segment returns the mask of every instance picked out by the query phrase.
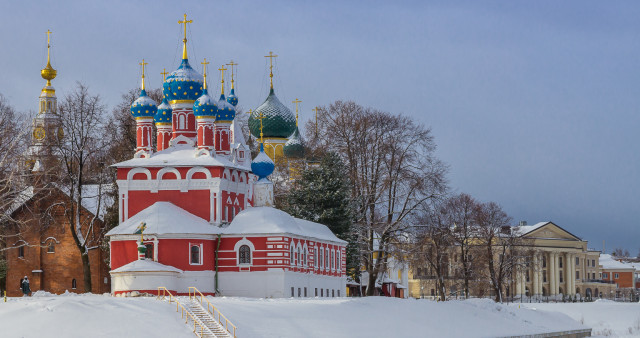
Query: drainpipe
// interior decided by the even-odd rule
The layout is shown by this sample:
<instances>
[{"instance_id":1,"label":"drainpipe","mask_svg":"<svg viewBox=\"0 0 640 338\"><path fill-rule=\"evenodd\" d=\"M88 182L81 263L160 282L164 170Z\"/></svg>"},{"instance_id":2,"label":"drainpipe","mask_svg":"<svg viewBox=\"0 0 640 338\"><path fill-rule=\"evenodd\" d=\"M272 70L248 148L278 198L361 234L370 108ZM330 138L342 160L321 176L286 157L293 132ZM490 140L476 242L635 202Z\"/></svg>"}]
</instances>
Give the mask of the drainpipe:
<instances>
[{"instance_id":1,"label":"drainpipe","mask_svg":"<svg viewBox=\"0 0 640 338\"><path fill-rule=\"evenodd\" d=\"M221 238L221 234L216 235L218 236L216 248L215 253L215 289L216 297L219 293L218 284L218 254L220 246Z\"/></svg>"}]
</instances>

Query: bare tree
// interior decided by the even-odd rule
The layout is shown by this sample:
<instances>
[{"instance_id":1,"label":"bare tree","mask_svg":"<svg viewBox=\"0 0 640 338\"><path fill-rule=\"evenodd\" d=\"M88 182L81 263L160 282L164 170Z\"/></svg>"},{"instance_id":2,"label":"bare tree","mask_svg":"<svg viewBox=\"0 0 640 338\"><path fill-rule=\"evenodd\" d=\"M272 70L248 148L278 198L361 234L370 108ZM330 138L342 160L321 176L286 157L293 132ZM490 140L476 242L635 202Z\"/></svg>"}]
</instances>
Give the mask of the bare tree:
<instances>
[{"instance_id":1,"label":"bare tree","mask_svg":"<svg viewBox=\"0 0 640 338\"><path fill-rule=\"evenodd\" d=\"M629 251L623 248L622 248L619 247L614 249L612 255L616 257L623 257L625 258L630 256L630 255Z\"/></svg>"},{"instance_id":2,"label":"bare tree","mask_svg":"<svg viewBox=\"0 0 640 338\"><path fill-rule=\"evenodd\" d=\"M474 257L472 253L474 244L474 240L477 236L476 212L479 203L469 195L464 193L447 198L445 210L447 211L446 217L446 221L453 230L452 232L453 240L460 254L461 273L464 285L465 298L469 298L469 283L472 279L474 274L472 263Z\"/></svg>"},{"instance_id":3,"label":"bare tree","mask_svg":"<svg viewBox=\"0 0 640 338\"><path fill-rule=\"evenodd\" d=\"M59 113L64 134L59 139L56 149L61 160L63 167L58 185L71 199L58 203L58 207L62 209L75 243L80 253L83 266L84 288L86 292L92 292L91 269L88 250L99 246L103 235L99 219L99 212L92 214L84 207L90 198L96 206L96 210L101 210L103 202L105 174L104 165L106 144L104 132L104 124L106 112L105 106L101 102L99 96L92 96L84 84L78 83L76 89L67 95L59 106ZM96 184L97 188L88 197L86 186L90 183Z\"/></svg>"},{"instance_id":4,"label":"bare tree","mask_svg":"<svg viewBox=\"0 0 640 338\"><path fill-rule=\"evenodd\" d=\"M487 275L494 293L496 302L502 302L503 298L504 287L511 278L512 272L517 263L517 255L512 254L519 242L519 236L511 230L510 224L513 220L502 209L499 205L493 202L485 203L479 205L476 213L476 219L478 227L477 232L478 245L484 248L484 257L487 263L488 274Z\"/></svg>"},{"instance_id":5,"label":"bare tree","mask_svg":"<svg viewBox=\"0 0 640 338\"><path fill-rule=\"evenodd\" d=\"M362 261L368 275L366 295L374 295L377 278L386 270L388 260L397 246L395 244L409 226L408 217L425 201L440 196L446 189L445 174L448 168L434 156L435 144L429 129L407 117L365 108L352 102L337 101L326 108L321 108L319 114L318 135L322 135L321 139L311 141L318 146L341 155L348 169L352 189L351 194L356 203L357 220L355 225L358 233Z\"/></svg>"}]
</instances>

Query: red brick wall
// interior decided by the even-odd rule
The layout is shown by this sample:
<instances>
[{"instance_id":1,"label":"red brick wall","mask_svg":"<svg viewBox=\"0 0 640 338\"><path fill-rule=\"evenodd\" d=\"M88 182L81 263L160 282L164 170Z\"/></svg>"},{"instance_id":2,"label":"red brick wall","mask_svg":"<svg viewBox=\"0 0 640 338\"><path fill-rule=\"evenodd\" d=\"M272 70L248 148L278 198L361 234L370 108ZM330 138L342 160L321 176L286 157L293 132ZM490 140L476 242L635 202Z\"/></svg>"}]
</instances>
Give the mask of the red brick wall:
<instances>
[{"instance_id":1,"label":"red brick wall","mask_svg":"<svg viewBox=\"0 0 640 338\"><path fill-rule=\"evenodd\" d=\"M41 213L56 201L68 200L66 196L60 193L54 193L53 195L41 200L30 201L20 210L14 216L21 224L19 228L22 239L29 245L24 247L24 258L19 258L19 246L25 243L17 240L7 242L8 248L5 252L8 264L7 279L7 296L22 296L19 286L21 278L28 275L32 292L43 290L58 294L67 291L81 293L85 292L84 285L82 261L79 251L75 243L67 220L61 210L54 213L53 221L46 229L41 226ZM100 248L89 249L89 255L92 278L92 292L97 293L110 292L110 278L104 283L104 277L108 277L109 268L104 260L104 254ZM55 253L48 253L48 244L55 240ZM100 232L101 223L93 234L97 236ZM72 288L72 279L76 280L76 289ZM7 231L14 232L19 229L15 227ZM82 217L90 217L86 210ZM96 237L96 244L101 239ZM33 272L39 269L43 272Z\"/></svg>"}]
</instances>

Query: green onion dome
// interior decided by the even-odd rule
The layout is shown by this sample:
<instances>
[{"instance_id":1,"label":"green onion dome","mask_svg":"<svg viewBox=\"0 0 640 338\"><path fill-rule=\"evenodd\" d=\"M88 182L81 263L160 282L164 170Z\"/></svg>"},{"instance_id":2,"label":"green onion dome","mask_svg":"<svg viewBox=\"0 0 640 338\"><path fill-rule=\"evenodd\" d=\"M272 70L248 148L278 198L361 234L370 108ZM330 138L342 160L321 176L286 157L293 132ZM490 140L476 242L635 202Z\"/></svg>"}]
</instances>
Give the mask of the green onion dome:
<instances>
[{"instance_id":1,"label":"green onion dome","mask_svg":"<svg viewBox=\"0 0 640 338\"><path fill-rule=\"evenodd\" d=\"M216 121L226 121L230 122L234 120L235 116L235 108L231 104L226 101L224 93L223 95L222 93L218 102L218 110L216 118Z\"/></svg>"},{"instance_id":2,"label":"green onion dome","mask_svg":"<svg viewBox=\"0 0 640 338\"><path fill-rule=\"evenodd\" d=\"M201 96L203 89L203 76L190 67L188 59L182 59L182 62L178 69L171 73L166 79L163 88L164 97L169 101L180 100L194 101Z\"/></svg>"},{"instance_id":3,"label":"green onion dome","mask_svg":"<svg viewBox=\"0 0 640 338\"><path fill-rule=\"evenodd\" d=\"M208 94L207 89L204 89L203 94L195 102L193 107L194 115L197 117L216 117L218 111L218 107L215 101Z\"/></svg>"},{"instance_id":4,"label":"green onion dome","mask_svg":"<svg viewBox=\"0 0 640 338\"><path fill-rule=\"evenodd\" d=\"M169 124L172 123L172 109L165 98L164 98L160 105L157 108L157 113L155 114L154 121L157 124L165 123Z\"/></svg>"},{"instance_id":5,"label":"green onion dome","mask_svg":"<svg viewBox=\"0 0 640 338\"><path fill-rule=\"evenodd\" d=\"M263 131L264 137L270 138L271 137L288 138L294 131L296 127L295 115L284 105L279 100L276 96L272 87L268 96L262 105L260 105L255 111L254 110L249 118L248 123L251 133L254 137L259 138L260 136L260 119L257 117L263 116Z\"/></svg>"},{"instance_id":6,"label":"green onion dome","mask_svg":"<svg viewBox=\"0 0 640 338\"><path fill-rule=\"evenodd\" d=\"M287 158L294 159L298 159L303 157L305 149L304 150L303 142L301 137L297 125L293 134L285 144L284 149L283 147L284 154Z\"/></svg>"},{"instance_id":7,"label":"green onion dome","mask_svg":"<svg viewBox=\"0 0 640 338\"><path fill-rule=\"evenodd\" d=\"M140 97L135 100L132 104L130 108L132 114L134 118L143 117L154 117L157 111L157 103L147 95L145 90L143 88L141 91Z\"/></svg>"}]
</instances>

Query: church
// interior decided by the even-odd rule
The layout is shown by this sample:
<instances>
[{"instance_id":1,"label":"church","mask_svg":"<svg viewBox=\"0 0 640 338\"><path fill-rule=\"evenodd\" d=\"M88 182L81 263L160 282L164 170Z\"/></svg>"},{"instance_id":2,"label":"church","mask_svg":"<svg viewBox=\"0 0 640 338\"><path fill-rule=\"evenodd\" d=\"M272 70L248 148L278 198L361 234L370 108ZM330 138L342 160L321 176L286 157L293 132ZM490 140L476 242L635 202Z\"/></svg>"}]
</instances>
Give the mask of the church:
<instances>
[{"instance_id":1,"label":"church","mask_svg":"<svg viewBox=\"0 0 640 338\"><path fill-rule=\"evenodd\" d=\"M137 146L131 159L114 165L117 171L119 225L108 232L111 268L111 294L118 296L129 295L133 292L157 293L157 287L165 287L174 294L188 294L188 287L197 287L202 293L210 295L258 297L341 297L346 287L346 242L338 238L324 225L296 218L273 207L273 184L268 177L274 172L274 161L284 156L299 157L302 151L296 116L276 98L273 83L273 71L270 65L270 92L264 103L250 115L249 126L253 135L260 138L260 153L253 159L235 117L238 102L232 77L230 94L225 97L224 78L224 65L221 69L221 93L217 100L208 92L206 67L209 63L203 60L203 76L191 67L187 51L186 24L191 23L185 16L182 59L178 69L168 75L163 82L163 101L158 105L145 92L144 71L146 63L142 62L142 85L140 95L130 107L136 122ZM151 144L155 133L156 144Z\"/></svg>"}]
</instances>

